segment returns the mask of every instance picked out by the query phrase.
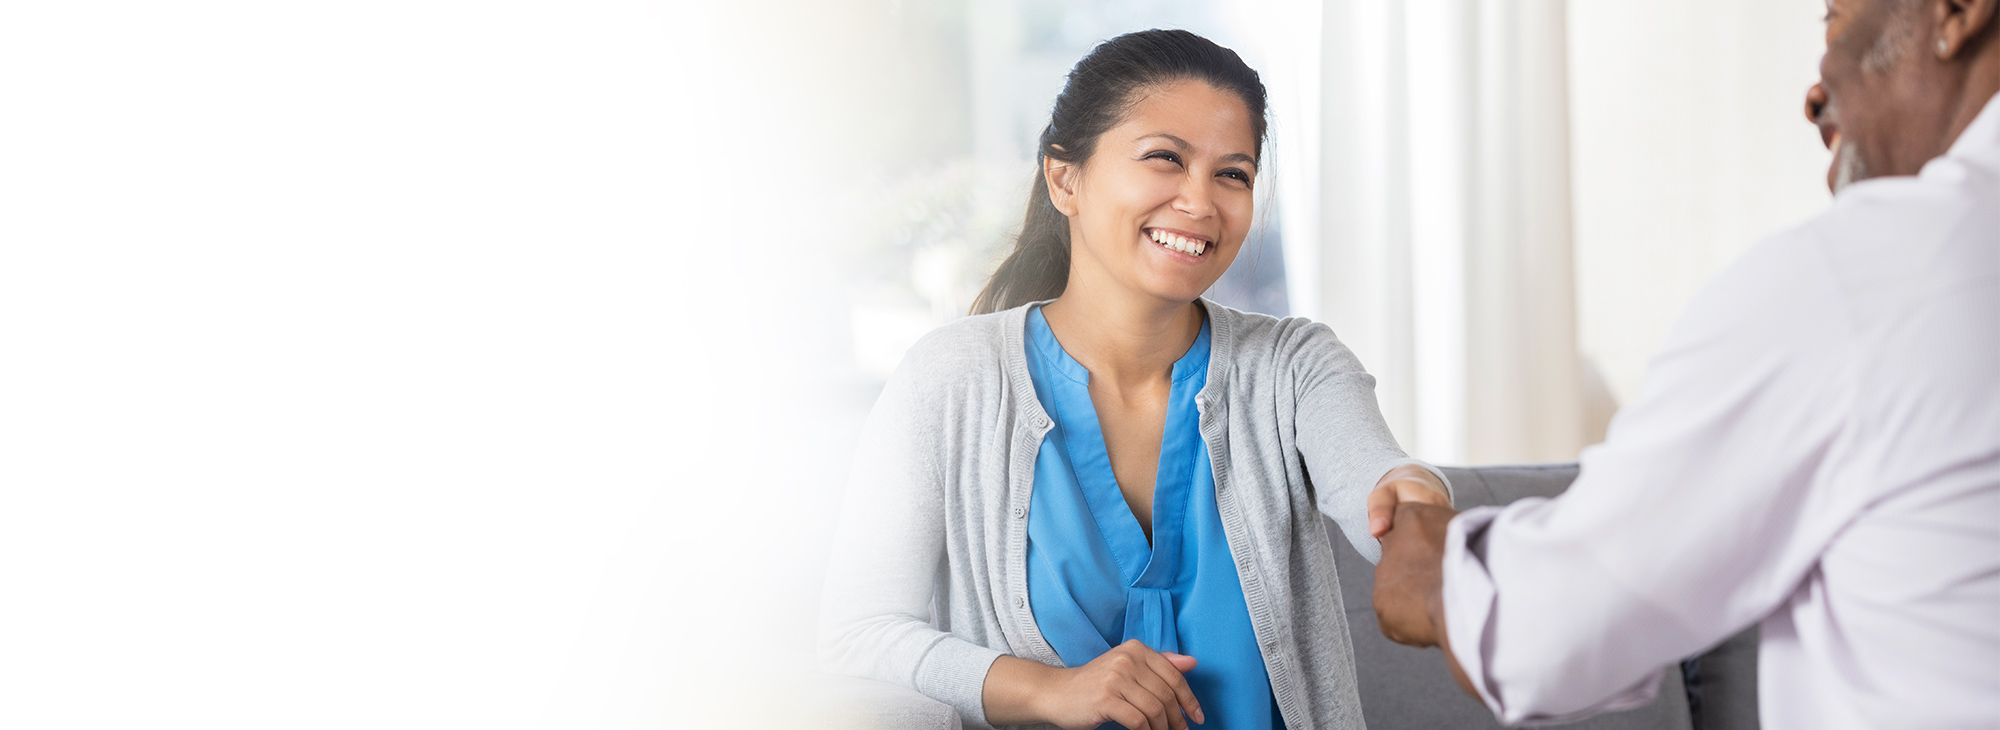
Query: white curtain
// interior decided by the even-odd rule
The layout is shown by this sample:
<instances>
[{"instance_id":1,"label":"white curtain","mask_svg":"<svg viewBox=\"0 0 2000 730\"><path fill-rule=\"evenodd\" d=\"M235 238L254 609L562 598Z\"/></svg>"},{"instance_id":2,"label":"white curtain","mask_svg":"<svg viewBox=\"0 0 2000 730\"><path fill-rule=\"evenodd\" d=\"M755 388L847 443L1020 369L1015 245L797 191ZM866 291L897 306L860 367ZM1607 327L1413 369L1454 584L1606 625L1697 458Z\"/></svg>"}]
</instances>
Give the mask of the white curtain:
<instances>
[{"instance_id":1,"label":"white curtain","mask_svg":"<svg viewBox=\"0 0 2000 730\"><path fill-rule=\"evenodd\" d=\"M1572 459L1585 441L1572 260L1564 17L1562 0L1328 0L1322 16L1317 237L1287 243L1294 311L1329 322L1376 376L1383 410L1407 450L1441 463L1490 463Z\"/></svg>"}]
</instances>

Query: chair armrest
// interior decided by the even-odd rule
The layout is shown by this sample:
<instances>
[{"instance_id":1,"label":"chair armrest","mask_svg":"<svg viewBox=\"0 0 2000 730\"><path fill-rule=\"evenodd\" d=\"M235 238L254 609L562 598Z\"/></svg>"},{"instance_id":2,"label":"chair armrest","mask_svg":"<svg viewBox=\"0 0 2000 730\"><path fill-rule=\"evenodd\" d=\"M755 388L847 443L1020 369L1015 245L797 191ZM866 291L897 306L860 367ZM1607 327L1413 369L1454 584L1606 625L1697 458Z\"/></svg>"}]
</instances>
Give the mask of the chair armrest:
<instances>
[{"instance_id":1,"label":"chair armrest","mask_svg":"<svg viewBox=\"0 0 2000 730\"><path fill-rule=\"evenodd\" d=\"M839 714L839 722L833 723L833 727L873 730L962 730L961 721L952 707L904 686L879 681L827 674L821 676L817 684L829 707Z\"/></svg>"}]
</instances>

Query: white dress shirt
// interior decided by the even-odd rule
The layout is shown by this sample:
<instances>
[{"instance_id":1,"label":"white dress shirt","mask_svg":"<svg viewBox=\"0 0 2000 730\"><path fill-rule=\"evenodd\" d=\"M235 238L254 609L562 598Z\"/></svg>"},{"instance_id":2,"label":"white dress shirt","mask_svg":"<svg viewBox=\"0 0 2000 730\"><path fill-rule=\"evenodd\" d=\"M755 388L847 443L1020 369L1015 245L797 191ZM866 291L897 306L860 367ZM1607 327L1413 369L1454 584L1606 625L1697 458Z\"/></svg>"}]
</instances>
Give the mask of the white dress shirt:
<instances>
[{"instance_id":1,"label":"white dress shirt","mask_svg":"<svg viewBox=\"0 0 2000 730\"><path fill-rule=\"evenodd\" d=\"M1843 188L1828 211L1755 247L1699 294L1651 365L1642 394L1613 421L1607 441L1582 453L1580 477L1563 496L1467 511L1450 525L1443 570L1445 613L1452 651L1496 717L1506 724L1557 721L1644 704L1656 691L1662 669L1760 621L1759 711L1766 730L1849 728L2000 728L2000 97L1995 97L1947 152L1914 176L1868 180Z\"/></svg>"}]
</instances>

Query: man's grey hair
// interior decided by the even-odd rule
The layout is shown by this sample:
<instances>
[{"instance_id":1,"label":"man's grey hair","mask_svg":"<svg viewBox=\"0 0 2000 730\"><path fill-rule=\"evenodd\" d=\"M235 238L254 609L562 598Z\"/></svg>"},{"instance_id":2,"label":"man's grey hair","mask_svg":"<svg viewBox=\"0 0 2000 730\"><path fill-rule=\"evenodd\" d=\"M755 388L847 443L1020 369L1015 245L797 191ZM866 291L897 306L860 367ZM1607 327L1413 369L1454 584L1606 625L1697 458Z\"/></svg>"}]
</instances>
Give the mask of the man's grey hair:
<instances>
[{"instance_id":1,"label":"man's grey hair","mask_svg":"<svg viewBox=\"0 0 2000 730\"><path fill-rule=\"evenodd\" d=\"M1903 58L1906 52L1916 47L1918 42L1920 10L1925 4L1923 0L1883 0L1893 6L1888 11L1889 16L1880 33L1861 59L1861 69L1868 73L1880 73L1890 69Z\"/></svg>"}]
</instances>

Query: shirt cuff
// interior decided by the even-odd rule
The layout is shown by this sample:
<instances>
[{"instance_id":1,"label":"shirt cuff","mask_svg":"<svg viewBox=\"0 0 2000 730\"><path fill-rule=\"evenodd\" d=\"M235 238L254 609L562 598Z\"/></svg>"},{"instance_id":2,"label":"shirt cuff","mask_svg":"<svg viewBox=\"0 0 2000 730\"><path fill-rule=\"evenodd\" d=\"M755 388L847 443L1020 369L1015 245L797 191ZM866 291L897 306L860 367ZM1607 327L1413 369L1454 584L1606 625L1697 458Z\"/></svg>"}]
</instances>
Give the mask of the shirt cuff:
<instances>
[{"instance_id":1,"label":"shirt cuff","mask_svg":"<svg viewBox=\"0 0 2000 730\"><path fill-rule=\"evenodd\" d=\"M1447 634L1452 655L1489 710L1497 717L1504 716L1503 708L1488 682L1485 647L1497 592L1474 543L1482 538L1484 531L1501 513L1501 507L1485 506L1468 510L1455 517L1448 525L1442 568L1442 596Z\"/></svg>"},{"instance_id":2,"label":"shirt cuff","mask_svg":"<svg viewBox=\"0 0 2000 730\"><path fill-rule=\"evenodd\" d=\"M1004 652L952 637L947 636L934 645L917 667L914 687L923 694L952 706L958 713L962 722L969 727L985 728L991 726L986 721L983 705L983 690L985 679L992 665Z\"/></svg>"}]
</instances>

